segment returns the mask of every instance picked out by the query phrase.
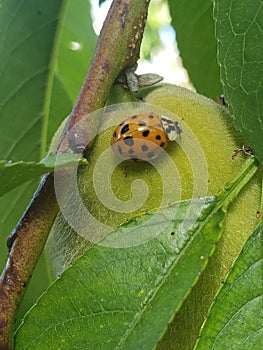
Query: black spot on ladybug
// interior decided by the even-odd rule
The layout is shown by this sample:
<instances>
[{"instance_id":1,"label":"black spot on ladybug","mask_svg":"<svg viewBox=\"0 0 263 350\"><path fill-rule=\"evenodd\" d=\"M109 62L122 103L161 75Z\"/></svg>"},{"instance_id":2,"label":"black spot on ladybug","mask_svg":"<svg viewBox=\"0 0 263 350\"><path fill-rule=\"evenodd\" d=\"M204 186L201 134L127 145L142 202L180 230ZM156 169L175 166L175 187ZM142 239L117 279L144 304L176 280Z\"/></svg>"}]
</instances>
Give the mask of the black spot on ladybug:
<instances>
[{"instance_id":1,"label":"black spot on ladybug","mask_svg":"<svg viewBox=\"0 0 263 350\"><path fill-rule=\"evenodd\" d=\"M129 149L128 153L130 154L134 154L134 150L133 149Z\"/></svg>"},{"instance_id":2,"label":"black spot on ladybug","mask_svg":"<svg viewBox=\"0 0 263 350\"><path fill-rule=\"evenodd\" d=\"M154 152L149 152L147 155L148 158L153 158L154 156Z\"/></svg>"},{"instance_id":3,"label":"black spot on ladybug","mask_svg":"<svg viewBox=\"0 0 263 350\"><path fill-rule=\"evenodd\" d=\"M166 144L163 142L162 142L160 143L160 147L162 147Z\"/></svg>"},{"instance_id":4,"label":"black spot on ladybug","mask_svg":"<svg viewBox=\"0 0 263 350\"><path fill-rule=\"evenodd\" d=\"M148 146L146 145L142 145L141 148L142 151L144 152L148 150Z\"/></svg>"},{"instance_id":5,"label":"black spot on ladybug","mask_svg":"<svg viewBox=\"0 0 263 350\"><path fill-rule=\"evenodd\" d=\"M121 134L123 134L127 132L128 130L129 132L129 126L130 125L126 124L121 128Z\"/></svg>"},{"instance_id":6,"label":"black spot on ladybug","mask_svg":"<svg viewBox=\"0 0 263 350\"><path fill-rule=\"evenodd\" d=\"M159 135L157 135L156 138L156 140L161 140L161 136Z\"/></svg>"},{"instance_id":7,"label":"black spot on ladybug","mask_svg":"<svg viewBox=\"0 0 263 350\"><path fill-rule=\"evenodd\" d=\"M142 126L146 125L146 122L144 121L139 121L138 124L140 126Z\"/></svg>"},{"instance_id":8,"label":"black spot on ladybug","mask_svg":"<svg viewBox=\"0 0 263 350\"><path fill-rule=\"evenodd\" d=\"M139 116L135 115L131 117L131 119L135 119Z\"/></svg>"},{"instance_id":9,"label":"black spot on ladybug","mask_svg":"<svg viewBox=\"0 0 263 350\"><path fill-rule=\"evenodd\" d=\"M142 136L144 137L148 137L148 136L150 132L149 130L146 130L142 132Z\"/></svg>"},{"instance_id":10,"label":"black spot on ladybug","mask_svg":"<svg viewBox=\"0 0 263 350\"><path fill-rule=\"evenodd\" d=\"M153 119L154 117L151 113L148 117L149 119Z\"/></svg>"},{"instance_id":11,"label":"black spot on ladybug","mask_svg":"<svg viewBox=\"0 0 263 350\"><path fill-rule=\"evenodd\" d=\"M126 136L124 139L124 143L129 146L130 146L130 147L134 145L134 141L132 136Z\"/></svg>"}]
</instances>

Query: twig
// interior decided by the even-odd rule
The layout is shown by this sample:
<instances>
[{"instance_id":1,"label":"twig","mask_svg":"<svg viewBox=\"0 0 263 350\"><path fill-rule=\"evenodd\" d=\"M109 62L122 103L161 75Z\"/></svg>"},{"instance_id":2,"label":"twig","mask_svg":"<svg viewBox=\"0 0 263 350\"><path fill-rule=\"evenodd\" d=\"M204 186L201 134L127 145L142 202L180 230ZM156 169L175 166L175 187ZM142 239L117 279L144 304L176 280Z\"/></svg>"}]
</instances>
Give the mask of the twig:
<instances>
[{"instance_id":1,"label":"twig","mask_svg":"<svg viewBox=\"0 0 263 350\"><path fill-rule=\"evenodd\" d=\"M56 152L68 152L66 137L71 127L81 120L89 113L104 106L108 93L116 78L123 70L136 64L139 57L139 50L146 21L148 5L150 0L114 0L110 9L99 38L95 54L76 103L61 136ZM0 280L0 349L13 349L13 336L15 312L22 299L24 293L43 248L59 209L56 201L53 174L47 174L42 180L28 208L9 238L9 245L10 251L8 260Z\"/></svg>"}]
</instances>

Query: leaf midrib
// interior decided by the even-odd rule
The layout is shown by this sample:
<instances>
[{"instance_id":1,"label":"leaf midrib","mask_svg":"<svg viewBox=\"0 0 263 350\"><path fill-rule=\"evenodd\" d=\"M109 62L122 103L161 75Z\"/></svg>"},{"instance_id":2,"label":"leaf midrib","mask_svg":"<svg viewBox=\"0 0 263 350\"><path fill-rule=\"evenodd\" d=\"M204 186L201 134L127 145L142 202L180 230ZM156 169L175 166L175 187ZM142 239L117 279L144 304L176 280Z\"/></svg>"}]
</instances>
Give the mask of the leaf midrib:
<instances>
[{"instance_id":1,"label":"leaf midrib","mask_svg":"<svg viewBox=\"0 0 263 350\"><path fill-rule=\"evenodd\" d=\"M167 269L167 272L163 279L160 279L160 283L153 289L156 290L152 293L148 293L152 295L148 300L148 301L142 309L135 314L133 323L131 321L132 326L128 328L127 332L125 334L121 339L119 343L117 344L116 349L122 349L126 341L136 326L139 322L144 313L147 309L149 305L154 299L161 288L167 280L171 275L174 268L177 263L185 254L186 249L190 246L192 242L209 221L212 216L222 207L217 204L209 214L204 221L200 222L194 234L192 234L190 240L187 241L186 244L180 252L175 258L171 264L169 269ZM206 266L206 262L205 261L203 267L197 277L193 282L193 285L185 296L181 301L177 308L174 310L174 314L176 313L182 304L189 294L192 288L196 283L199 277L200 277L200 273L204 270ZM203 210L207 210L207 207L204 207ZM211 198L210 196L206 198ZM211 252L212 254L213 248Z\"/></svg>"},{"instance_id":2,"label":"leaf midrib","mask_svg":"<svg viewBox=\"0 0 263 350\"><path fill-rule=\"evenodd\" d=\"M59 49L59 45L61 37L66 14L69 3L69 0L64 0L62 4L58 21L52 52L50 60L49 68L49 72L47 78L47 83L45 95L45 99L43 107L43 120L41 134L41 142L40 157L42 158L45 156L47 148L48 125L53 87L55 76L57 66L57 62Z\"/></svg>"}]
</instances>

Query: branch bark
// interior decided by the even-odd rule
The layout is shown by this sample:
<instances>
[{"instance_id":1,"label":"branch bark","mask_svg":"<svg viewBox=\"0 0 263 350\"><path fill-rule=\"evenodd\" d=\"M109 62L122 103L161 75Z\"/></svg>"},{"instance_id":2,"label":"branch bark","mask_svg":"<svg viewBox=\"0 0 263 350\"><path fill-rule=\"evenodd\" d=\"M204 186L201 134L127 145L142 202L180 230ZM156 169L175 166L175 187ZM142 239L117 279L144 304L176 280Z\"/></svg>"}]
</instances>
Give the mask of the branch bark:
<instances>
[{"instance_id":1,"label":"branch bark","mask_svg":"<svg viewBox=\"0 0 263 350\"><path fill-rule=\"evenodd\" d=\"M78 98L58 143L55 153L68 151L67 134L71 128L89 113L104 106L109 91L115 80L122 71L136 64L139 57L139 51L147 16L147 11L150 0L114 0L105 21L99 38L94 56ZM0 349L12 349L15 313L20 303L46 241L47 237L59 210L55 194L53 174L47 174L42 180L28 208L10 236L8 242L10 251L7 263L0 279Z\"/></svg>"}]
</instances>

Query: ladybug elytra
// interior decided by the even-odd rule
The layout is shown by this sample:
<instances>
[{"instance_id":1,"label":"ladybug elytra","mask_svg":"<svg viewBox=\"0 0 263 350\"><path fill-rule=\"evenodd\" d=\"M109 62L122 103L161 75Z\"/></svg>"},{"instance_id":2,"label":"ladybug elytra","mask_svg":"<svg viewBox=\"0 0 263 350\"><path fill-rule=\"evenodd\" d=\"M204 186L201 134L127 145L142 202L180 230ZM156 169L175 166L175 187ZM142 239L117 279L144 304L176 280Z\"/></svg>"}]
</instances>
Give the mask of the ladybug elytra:
<instances>
[{"instance_id":1,"label":"ladybug elytra","mask_svg":"<svg viewBox=\"0 0 263 350\"><path fill-rule=\"evenodd\" d=\"M136 114L124 120L115 130L112 137L111 143L114 150L119 156L125 159L144 160L150 160L156 158L167 146L169 141L174 141L182 131L177 121L174 121L164 116L160 116L155 113L146 113L144 114Z\"/></svg>"}]
</instances>

